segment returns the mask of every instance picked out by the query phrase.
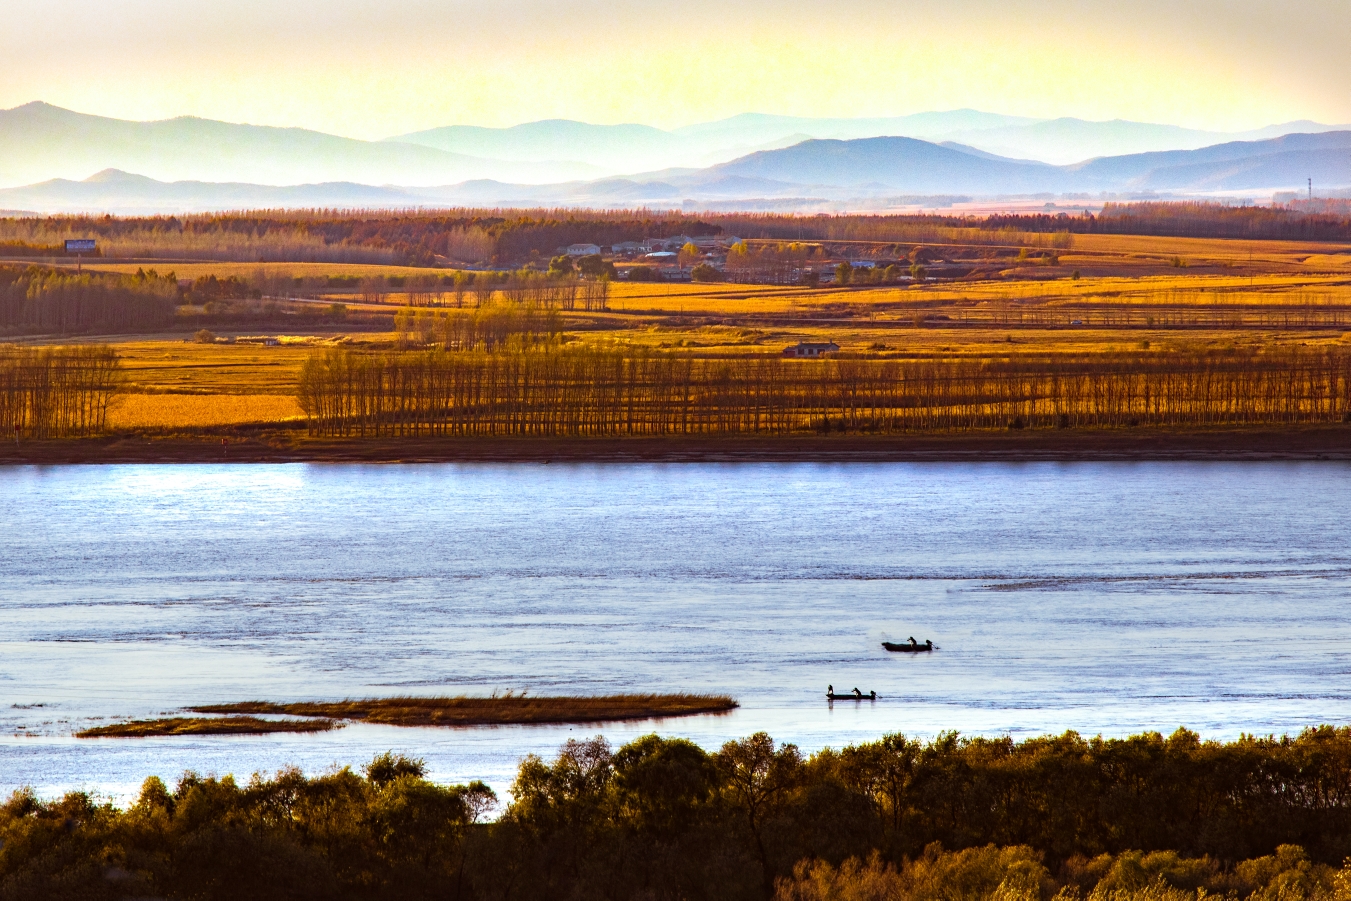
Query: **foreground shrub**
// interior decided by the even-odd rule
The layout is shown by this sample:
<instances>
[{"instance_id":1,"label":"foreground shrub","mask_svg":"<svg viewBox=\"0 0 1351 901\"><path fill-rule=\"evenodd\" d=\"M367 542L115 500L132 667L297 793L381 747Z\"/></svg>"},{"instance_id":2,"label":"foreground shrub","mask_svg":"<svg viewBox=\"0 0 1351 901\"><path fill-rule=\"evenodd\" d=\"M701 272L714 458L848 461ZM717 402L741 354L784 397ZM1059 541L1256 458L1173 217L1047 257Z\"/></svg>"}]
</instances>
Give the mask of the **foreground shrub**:
<instances>
[{"instance_id":1,"label":"foreground shrub","mask_svg":"<svg viewBox=\"0 0 1351 901\"><path fill-rule=\"evenodd\" d=\"M1087 740L1073 734L1022 741L942 735L926 743L899 736L808 756L761 733L708 752L688 741L649 735L615 750L602 738L569 741L552 761L530 756L521 764L509 804L494 823L484 820L497 799L483 784L444 787L427 779L422 761L383 753L360 772L346 769L310 777L294 769L247 781L185 774L172 789L155 777L146 781L136 802L124 811L77 792L52 801L21 790L0 808L0 898L345 899L744 899L748 901L1054 901L1351 901L1347 779L1351 769L1351 730L1323 727L1292 738L1204 742L1192 733Z\"/></svg>"}]
</instances>

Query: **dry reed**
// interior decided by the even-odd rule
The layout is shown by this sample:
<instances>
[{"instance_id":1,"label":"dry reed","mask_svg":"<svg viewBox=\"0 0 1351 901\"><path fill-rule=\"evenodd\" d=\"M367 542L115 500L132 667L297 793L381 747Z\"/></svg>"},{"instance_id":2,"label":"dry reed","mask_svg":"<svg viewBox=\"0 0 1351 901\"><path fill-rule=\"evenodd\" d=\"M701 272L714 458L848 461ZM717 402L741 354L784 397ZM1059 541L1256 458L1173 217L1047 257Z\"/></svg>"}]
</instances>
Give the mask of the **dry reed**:
<instances>
[{"instance_id":1,"label":"dry reed","mask_svg":"<svg viewBox=\"0 0 1351 901\"><path fill-rule=\"evenodd\" d=\"M77 738L140 737L183 735L245 735L290 732L306 733L328 731L341 725L326 719L265 720L250 716L228 716L224 717L170 718L133 721L89 728L76 733Z\"/></svg>"},{"instance_id":2,"label":"dry reed","mask_svg":"<svg viewBox=\"0 0 1351 901\"><path fill-rule=\"evenodd\" d=\"M728 712L739 705L730 696L693 694L646 694L576 697L572 696L536 697L509 693L490 697L402 697L331 702L276 703L260 701L192 707L192 712L216 714L272 714L352 720L398 726L461 726L517 724L596 723Z\"/></svg>"}]
</instances>

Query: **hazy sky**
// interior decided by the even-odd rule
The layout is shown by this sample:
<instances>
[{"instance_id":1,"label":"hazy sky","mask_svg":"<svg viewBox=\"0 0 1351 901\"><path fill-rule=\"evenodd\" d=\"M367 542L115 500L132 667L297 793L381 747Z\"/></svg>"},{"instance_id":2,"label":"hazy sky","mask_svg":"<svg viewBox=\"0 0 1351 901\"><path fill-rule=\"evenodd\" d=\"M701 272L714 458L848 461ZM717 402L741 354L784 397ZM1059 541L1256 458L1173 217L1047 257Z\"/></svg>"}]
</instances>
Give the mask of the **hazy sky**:
<instances>
[{"instance_id":1,"label":"hazy sky","mask_svg":"<svg viewBox=\"0 0 1351 901\"><path fill-rule=\"evenodd\" d=\"M0 108L37 100L119 118L154 119L186 114L261 124L298 125L369 139L446 124L502 125L553 117L673 126L751 111L801 115L890 115L963 107L1040 117L1131 118L1219 129L1241 129L1301 118L1351 123L1351 3L1346 0L824 0L709 0L588 2L412 0L0 0Z\"/></svg>"}]
</instances>

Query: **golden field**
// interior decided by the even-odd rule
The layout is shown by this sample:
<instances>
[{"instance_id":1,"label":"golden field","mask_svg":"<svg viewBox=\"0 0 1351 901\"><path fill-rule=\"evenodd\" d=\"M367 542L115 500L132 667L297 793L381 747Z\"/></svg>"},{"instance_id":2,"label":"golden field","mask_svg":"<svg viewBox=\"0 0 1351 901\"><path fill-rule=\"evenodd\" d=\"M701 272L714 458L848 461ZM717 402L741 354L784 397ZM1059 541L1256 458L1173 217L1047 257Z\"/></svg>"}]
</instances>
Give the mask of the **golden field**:
<instances>
[{"instance_id":1,"label":"golden field","mask_svg":"<svg viewBox=\"0 0 1351 901\"><path fill-rule=\"evenodd\" d=\"M220 394L195 395L157 394L123 394L115 399L109 409L109 428L117 430L154 430L197 429L265 423L276 423L299 419L303 415L295 397L291 395L242 395Z\"/></svg>"}]
</instances>

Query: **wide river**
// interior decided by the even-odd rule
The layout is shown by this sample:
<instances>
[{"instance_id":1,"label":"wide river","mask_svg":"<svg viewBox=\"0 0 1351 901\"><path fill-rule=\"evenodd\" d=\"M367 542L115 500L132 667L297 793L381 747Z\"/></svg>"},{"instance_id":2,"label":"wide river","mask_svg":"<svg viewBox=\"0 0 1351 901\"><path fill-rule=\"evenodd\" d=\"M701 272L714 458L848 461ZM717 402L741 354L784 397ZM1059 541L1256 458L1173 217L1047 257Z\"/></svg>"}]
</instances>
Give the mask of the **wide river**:
<instances>
[{"instance_id":1,"label":"wide river","mask_svg":"<svg viewBox=\"0 0 1351 901\"><path fill-rule=\"evenodd\" d=\"M565 739L603 732L616 744L649 731L688 736L709 748L762 729L809 750L872 739L889 732L1033 735L1070 729L1109 736L1187 726L1210 738L1288 732L1351 718L1351 466L1335 463L962 464L388 465L201 465L0 468L0 792L29 784L46 796L77 786L124 801L149 774L272 772L291 763L313 772L362 763L386 748L422 757L436 780L483 779L503 790L524 754L550 755ZM289 700L505 691L545 694L685 690L733 693L742 705L733 715L596 727L505 727L448 730L355 726L320 735L77 740L74 730L109 720L172 713L192 704L252 699ZM912 636L939 645L932 655L887 654L880 642ZM878 692L875 703L826 703L825 686Z\"/></svg>"}]
</instances>

